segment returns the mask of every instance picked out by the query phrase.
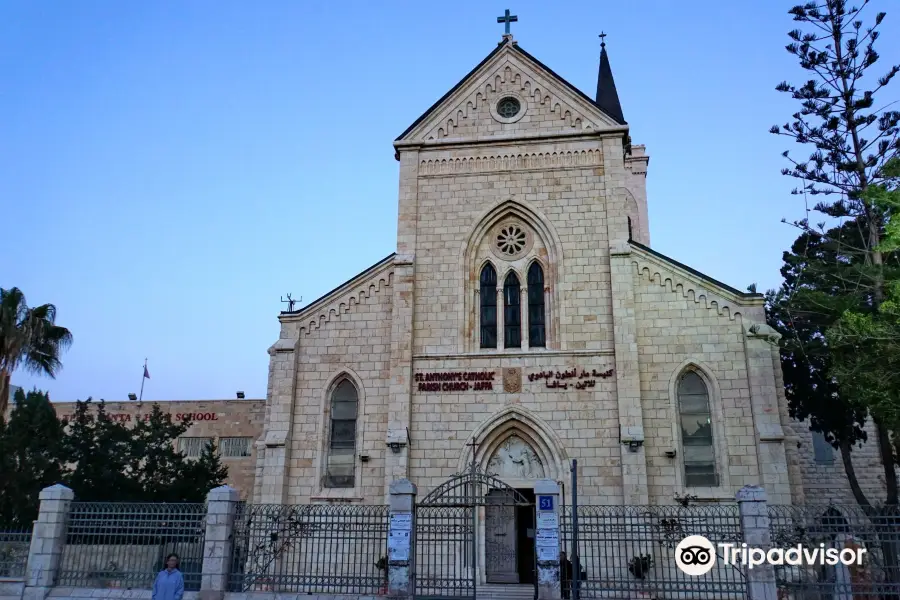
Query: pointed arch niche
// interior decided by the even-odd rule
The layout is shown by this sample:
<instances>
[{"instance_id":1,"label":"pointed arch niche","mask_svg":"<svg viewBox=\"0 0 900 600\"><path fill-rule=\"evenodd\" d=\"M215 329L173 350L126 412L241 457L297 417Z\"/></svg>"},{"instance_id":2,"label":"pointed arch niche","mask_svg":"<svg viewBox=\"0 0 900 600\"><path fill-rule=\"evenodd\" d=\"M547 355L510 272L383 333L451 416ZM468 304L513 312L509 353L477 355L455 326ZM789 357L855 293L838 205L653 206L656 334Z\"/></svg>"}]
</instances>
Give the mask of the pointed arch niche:
<instances>
[{"instance_id":1,"label":"pointed arch niche","mask_svg":"<svg viewBox=\"0 0 900 600\"><path fill-rule=\"evenodd\" d=\"M470 444L473 439L478 442L475 458L476 463L486 472L494 474L512 487L529 488L539 479L552 479L557 481L563 479L567 472L568 457L560 440L546 423L529 411L518 406L511 406L500 411L481 424L465 443ZM459 458L458 471L463 472L472 460L472 446L464 446Z\"/></svg>"},{"instance_id":2,"label":"pointed arch niche","mask_svg":"<svg viewBox=\"0 0 900 600\"><path fill-rule=\"evenodd\" d=\"M565 349L559 334L559 327L564 309L560 302L560 292L558 282L562 281L562 245L548 218L523 201L507 200L486 211L473 227L463 249L461 265L462 292L460 322L462 326L459 345L461 352L516 352L539 351L543 349ZM518 322L511 328L509 311L506 306L513 295L517 298ZM496 281L495 298L482 298L490 289L484 281ZM496 332L495 339L483 340L483 325ZM512 294L506 283L517 280L520 287L518 294ZM543 287L542 302L535 298L537 279ZM481 323L486 310L495 323ZM542 321L534 316L535 310L542 310ZM532 331L537 327L543 331Z\"/></svg>"}]
</instances>

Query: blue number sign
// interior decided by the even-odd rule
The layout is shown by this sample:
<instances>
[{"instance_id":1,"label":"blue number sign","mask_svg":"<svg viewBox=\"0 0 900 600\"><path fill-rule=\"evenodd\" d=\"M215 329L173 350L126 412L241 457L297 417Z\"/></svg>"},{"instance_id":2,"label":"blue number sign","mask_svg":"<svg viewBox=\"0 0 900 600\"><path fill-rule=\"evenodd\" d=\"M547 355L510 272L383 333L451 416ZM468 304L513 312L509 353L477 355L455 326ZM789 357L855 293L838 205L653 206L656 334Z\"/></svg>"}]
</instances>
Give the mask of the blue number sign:
<instances>
[{"instance_id":1,"label":"blue number sign","mask_svg":"<svg viewBox=\"0 0 900 600\"><path fill-rule=\"evenodd\" d=\"M553 510L553 496L538 496L539 506L539 510Z\"/></svg>"}]
</instances>

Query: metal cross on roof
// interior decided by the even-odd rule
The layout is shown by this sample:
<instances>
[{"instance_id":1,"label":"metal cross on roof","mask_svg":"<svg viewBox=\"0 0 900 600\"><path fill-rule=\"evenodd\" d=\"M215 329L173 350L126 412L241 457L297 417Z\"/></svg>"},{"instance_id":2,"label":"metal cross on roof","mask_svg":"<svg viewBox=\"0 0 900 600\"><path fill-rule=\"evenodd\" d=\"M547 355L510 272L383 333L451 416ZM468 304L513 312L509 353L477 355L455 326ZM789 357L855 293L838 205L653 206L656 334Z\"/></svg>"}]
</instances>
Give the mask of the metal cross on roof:
<instances>
[{"instance_id":1,"label":"metal cross on roof","mask_svg":"<svg viewBox=\"0 0 900 600\"><path fill-rule=\"evenodd\" d=\"M497 23L505 23L505 34L508 35L510 34L510 24L513 22L517 22L517 16L514 15L510 16L510 10L506 8L504 16L497 17Z\"/></svg>"},{"instance_id":2,"label":"metal cross on roof","mask_svg":"<svg viewBox=\"0 0 900 600\"><path fill-rule=\"evenodd\" d=\"M600 32L602 33L598 36L601 38L601 46L602 48L605 47L605 37L608 35L604 33L606 32Z\"/></svg>"}]
</instances>

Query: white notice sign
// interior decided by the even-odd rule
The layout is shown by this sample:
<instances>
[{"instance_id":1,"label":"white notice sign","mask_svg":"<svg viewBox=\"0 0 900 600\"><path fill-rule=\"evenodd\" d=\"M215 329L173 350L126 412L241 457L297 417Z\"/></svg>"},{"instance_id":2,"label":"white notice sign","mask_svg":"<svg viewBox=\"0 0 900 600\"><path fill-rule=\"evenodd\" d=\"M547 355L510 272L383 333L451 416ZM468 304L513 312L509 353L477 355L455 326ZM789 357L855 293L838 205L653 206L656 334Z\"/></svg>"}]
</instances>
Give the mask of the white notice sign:
<instances>
[{"instance_id":1,"label":"white notice sign","mask_svg":"<svg viewBox=\"0 0 900 600\"><path fill-rule=\"evenodd\" d=\"M553 547L558 548L559 546L558 530L544 530L540 529L537 531L536 546Z\"/></svg>"},{"instance_id":2,"label":"white notice sign","mask_svg":"<svg viewBox=\"0 0 900 600\"><path fill-rule=\"evenodd\" d=\"M410 547L410 531L391 531L388 540L388 544L389 548L404 549L408 550Z\"/></svg>"},{"instance_id":3,"label":"white notice sign","mask_svg":"<svg viewBox=\"0 0 900 600\"><path fill-rule=\"evenodd\" d=\"M396 561L405 561L409 560L409 548L402 549L394 548L389 548L389 560Z\"/></svg>"},{"instance_id":4,"label":"white notice sign","mask_svg":"<svg viewBox=\"0 0 900 600\"><path fill-rule=\"evenodd\" d=\"M537 529L558 529L559 527L558 515L554 513L541 512L537 514Z\"/></svg>"},{"instance_id":5,"label":"white notice sign","mask_svg":"<svg viewBox=\"0 0 900 600\"><path fill-rule=\"evenodd\" d=\"M390 530L395 531L403 530L410 531L412 527L412 517L411 513L399 513L391 516L390 525Z\"/></svg>"},{"instance_id":6,"label":"white notice sign","mask_svg":"<svg viewBox=\"0 0 900 600\"><path fill-rule=\"evenodd\" d=\"M537 546L537 557L539 561L554 561L559 559L559 551L557 547Z\"/></svg>"}]
</instances>

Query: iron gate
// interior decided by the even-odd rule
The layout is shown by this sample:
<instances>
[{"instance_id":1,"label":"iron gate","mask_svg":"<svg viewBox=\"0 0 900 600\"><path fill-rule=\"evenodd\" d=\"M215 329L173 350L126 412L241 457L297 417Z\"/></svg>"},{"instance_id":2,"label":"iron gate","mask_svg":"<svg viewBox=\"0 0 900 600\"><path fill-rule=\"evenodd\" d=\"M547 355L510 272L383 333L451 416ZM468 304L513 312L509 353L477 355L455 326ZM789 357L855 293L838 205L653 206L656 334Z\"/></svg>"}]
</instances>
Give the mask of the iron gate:
<instances>
[{"instance_id":1,"label":"iron gate","mask_svg":"<svg viewBox=\"0 0 900 600\"><path fill-rule=\"evenodd\" d=\"M419 600L439 599L474 600L477 594L479 568L478 525L481 509L485 512L484 543L486 575L496 583L518 583L517 563L520 557L517 548L515 519L518 507L526 508L534 519L534 504L520 492L473 464L467 471L453 476L431 492L415 507L415 553L413 569L413 596ZM534 598L537 599L537 578L534 572ZM529 561L536 571L534 551Z\"/></svg>"}]
</instances>

